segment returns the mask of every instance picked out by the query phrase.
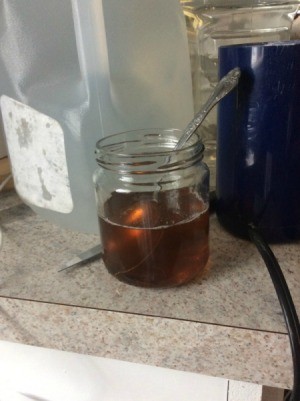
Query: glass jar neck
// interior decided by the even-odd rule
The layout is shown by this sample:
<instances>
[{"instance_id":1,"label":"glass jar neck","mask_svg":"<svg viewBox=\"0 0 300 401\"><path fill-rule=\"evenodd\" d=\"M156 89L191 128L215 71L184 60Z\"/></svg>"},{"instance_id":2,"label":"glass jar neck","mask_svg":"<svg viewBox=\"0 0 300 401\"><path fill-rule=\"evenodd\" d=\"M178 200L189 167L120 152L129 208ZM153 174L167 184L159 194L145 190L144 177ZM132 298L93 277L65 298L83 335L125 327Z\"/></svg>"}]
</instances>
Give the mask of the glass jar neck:
<instances>
[{"instance_id":1,"label":"glass jar neck","mask_svg":"<svg viewBox=\"0 0 300 401\"><path fill-rule=\"evenodd\" d=\"M210 8L214 7L221 8L228 8L232 7L237 8L260 7L276 6L294 4L296 5L300 3L300 0L239 0L191 0L193 1L187 0L180 0L181 5L185 8L193 10L203 8Z\"/></svg>"},{"instance_id":2,"label":"glass jar neck","mask_svg":"<svg viewBox=\"0 0 300 401\"><path fill-rule=\"evenodd\" d=\"M144 130L131 131L109 136L104 138L97 142L95 151L97 163L104 169L124 174L146 174L167 172L190 167L202 160L204 150L204 146L198 134L194 134L182 149L173 150L183 132L175 129L160 130L162 129L148 129Z\"/></svg>"}]
</instances>

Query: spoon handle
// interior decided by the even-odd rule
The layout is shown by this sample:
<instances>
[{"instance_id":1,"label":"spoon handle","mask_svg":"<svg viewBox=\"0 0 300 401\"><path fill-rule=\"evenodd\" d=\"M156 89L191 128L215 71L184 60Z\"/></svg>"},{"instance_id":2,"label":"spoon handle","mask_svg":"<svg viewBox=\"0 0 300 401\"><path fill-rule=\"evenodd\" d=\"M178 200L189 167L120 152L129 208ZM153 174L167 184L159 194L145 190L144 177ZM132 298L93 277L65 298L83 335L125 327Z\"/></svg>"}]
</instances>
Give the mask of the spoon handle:
<instances>
[{"instance_id":1,"label":"spoon handle","mask_svg":"<svg viewBox=\"0 0 300 401\"><path fill-rule=\"evenodd\" d=\"M188 140L200 125L212 108L226 95L237 85L240 75L240 68L234 68L218 82L213 92L202 108L200 110L195 116L193 120L189 123L183 132L181 137L177 143L174 149L175 150L182 148L183 146Z\"/></svg>"}]
</instances>

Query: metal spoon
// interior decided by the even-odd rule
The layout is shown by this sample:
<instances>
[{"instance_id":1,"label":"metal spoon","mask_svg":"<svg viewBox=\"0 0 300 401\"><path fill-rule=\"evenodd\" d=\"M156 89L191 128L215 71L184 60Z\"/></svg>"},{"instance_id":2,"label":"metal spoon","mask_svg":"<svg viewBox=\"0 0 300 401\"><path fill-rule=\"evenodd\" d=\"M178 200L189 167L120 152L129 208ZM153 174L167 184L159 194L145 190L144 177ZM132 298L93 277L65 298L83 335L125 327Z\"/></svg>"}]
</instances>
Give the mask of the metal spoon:
<instances>
[{"instance_id":1,"label":"metal spoon","mask_svg":"<svg viewBox=\"0 0 300 401\"><path fill-rule=\"evenodd\" d=\"M176 145L174 149L175 150L182 148L184 145L197 129L201 124L207 115L214 106L237 85L241 73L239 68L236 68L231 71L219 81L210 97L201 109L187 126L184 130L182 135ZM101 245L98 245L78 255L73 259L67 263L64 267L59 270L60 271L66 270L79 264L84 263L101 254L102 253L102 249ZM170 158L169 156L166 164L169 162Z\"/></svg>"},{"instance_id":2,"label":"metal spoon","mask_svg":"<svg viewBox=\"0 0 300 401\"><path fill-rule=\"evenodd\" d=\"M201 124L207 115L216 104L234 88L237 84L239 80L241 73L240 69L237 67L232 70L219 81L211 95L204 105L187 126L184 130L182 135L176 145L174 149L175 150L181 149L188 140L191 137Z\"/></svg>"}]
</instances>

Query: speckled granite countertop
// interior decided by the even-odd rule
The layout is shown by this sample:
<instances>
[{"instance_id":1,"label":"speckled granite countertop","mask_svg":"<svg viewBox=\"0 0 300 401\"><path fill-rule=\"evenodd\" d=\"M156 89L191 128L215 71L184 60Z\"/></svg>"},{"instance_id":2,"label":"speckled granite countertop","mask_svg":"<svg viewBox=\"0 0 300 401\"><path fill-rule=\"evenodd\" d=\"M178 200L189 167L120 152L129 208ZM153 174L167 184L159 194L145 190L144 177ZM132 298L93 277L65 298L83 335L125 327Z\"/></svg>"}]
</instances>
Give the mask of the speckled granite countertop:
<instances>
[{"instance_id":1,"label":"speckled granite countertop","mask_svg":"<svg viewBox=\"0 0 300 401\"><path fill-rule=\"evenodd\" d=\"M97 244L99 236L72 232L53 225L34 213L18 199L14 192L0 194L0 222L3 233L3 246L0 252L0 339L90 354L195 372L238 380L247 381L278 387L290 387L292 383L292 364L288 338L280 306L267 271L252 244L232 237L219 226L215 217L211 217L210 245L211 251L210 266L205 276L179 288L159 290L137 288L119 282L108 274L100 260L92 261L85 266L58 273L58 269L75 254ZM283 269L298 311L300 313L300 247L298 243L272 247Z\"/></svg>"}]
</instances>

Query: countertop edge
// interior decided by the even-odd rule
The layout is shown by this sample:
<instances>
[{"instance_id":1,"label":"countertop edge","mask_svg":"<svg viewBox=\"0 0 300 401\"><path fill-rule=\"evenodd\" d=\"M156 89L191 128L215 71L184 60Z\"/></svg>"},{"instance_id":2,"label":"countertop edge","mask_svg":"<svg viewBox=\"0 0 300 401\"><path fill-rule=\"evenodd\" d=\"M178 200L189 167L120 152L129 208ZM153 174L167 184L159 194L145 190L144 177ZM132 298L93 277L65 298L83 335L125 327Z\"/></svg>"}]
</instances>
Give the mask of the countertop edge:
<instances>
[{"instance_id":1,"label":"countertop edge","mask_svg":"<svg viewBox=\"0 0 300 401\"><path fill-rule=\"evenodd\" d=\"M288 336L284 334L268 332L174 319L139 315L95 309L0 297L0 340L8 341L73 352L168 368L235 380L255 383L280 388L291 388L293 379L291 354Z\"/></svg>"}]
</instances>

